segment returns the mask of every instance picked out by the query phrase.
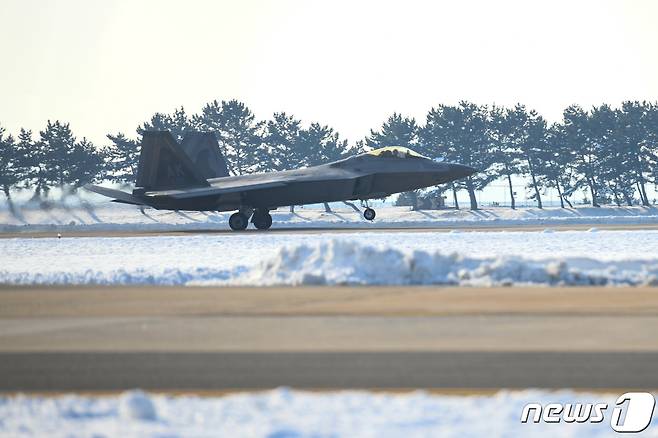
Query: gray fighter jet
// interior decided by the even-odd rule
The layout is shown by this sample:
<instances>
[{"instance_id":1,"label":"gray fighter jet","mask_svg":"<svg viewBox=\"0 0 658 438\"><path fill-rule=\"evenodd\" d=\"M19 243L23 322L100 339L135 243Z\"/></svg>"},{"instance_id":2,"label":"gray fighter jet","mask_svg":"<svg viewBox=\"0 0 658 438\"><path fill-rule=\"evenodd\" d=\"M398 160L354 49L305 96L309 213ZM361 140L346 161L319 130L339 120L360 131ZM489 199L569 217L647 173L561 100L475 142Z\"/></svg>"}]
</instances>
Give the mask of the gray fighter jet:
<instances>
[{"instance_id":1,"label":"gray fighter jet","mask_svg":"<svg viewBox=\"0 0 658 438\"><path fill-rule=\"evenodd\" d=\"M362 200L367 207L363 212L365 219L372 221L376 212L366 204L369 199L378 199L397 193L446 183L474 174L476 170L468 166L434 161L407 148L395 146L385 147L330 163L291 170L234 176L229 176L224 158L221 154L214 134L194 132L188 133L180 145L167 131L151 131L143 134L136 184L133 194L93 185L84 186L89 190L111 198L118 202L169 210L206 211L236 211L228 221L232 230L245 230L251 220L256 229L269 229L273 222L269 211L286 206L341 201Z\"/></svg>"}]
</instances>

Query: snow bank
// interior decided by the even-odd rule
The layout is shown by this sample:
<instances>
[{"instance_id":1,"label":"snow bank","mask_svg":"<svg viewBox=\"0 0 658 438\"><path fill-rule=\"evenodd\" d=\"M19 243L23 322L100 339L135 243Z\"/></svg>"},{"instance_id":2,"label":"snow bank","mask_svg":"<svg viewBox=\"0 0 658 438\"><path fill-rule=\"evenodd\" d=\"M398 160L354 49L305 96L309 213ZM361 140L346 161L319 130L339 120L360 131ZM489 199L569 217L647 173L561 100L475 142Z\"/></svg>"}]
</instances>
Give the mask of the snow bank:
<instances>
[{"instance_id":1,"label":"snow bank","mask_svg":"<svg viewBox=\"0 0 658 438\"><path fill-rule=\"evenodd\" d=\"M531 390L517 391L502 391L492 395L454 396L429 394L422 391L406 393L378 393L363 391L346 391L315 393L280 388L271 391L202 398L193 396L141 395L158 412L157 418L145 418L122 415L122 402L133 393L116 396L88 397L72 395L57 397L23 396L0 397L0 436L23 437L39 436L62 437L118 436L123 437L161 437L165 436L290 437L485 437L529 436L544 437L568 436L589 437L616 436L610 427L608 418L600 423L520 424L523 406L528 403L606 403L613 405L618 394L593 394L564 391L551 392ZM656 416L643 436L658 436Z\"/></svg>"},{"instance_id":2,"label":"snow bank","mask_svg":"<svg viewBox=\"0 0 658 438\"><path fill-rule=\"evenodd\" d=\"M232 281L238 284L278 285L319 285L334 284L391 285L423 285L436 284L482 286L519 285L527 284L546 285L658 285L658 260L614 262L577 258L538 260L529 260L518 257L475 258L463 256L457 253L446 254L439 252L414 251L407 253L394 249L381 249L344 240L333 240L326 243L282 248L275 256L251 269Z\"/></svg>"},{"instance_id":3,"label":"snow bank","mask_svg":"<svg viewBox=\"0 0 658 438\"><path fill-rule=\"evenodd\" d=\"M133 271L122 269L105 271L92 269L67 271L43 272L14 272L0 271L0 284L25 285L166 285L170 286L192 284L196 282L211 282L216 283L229 280L239 275L246 268L241 268L230 271L224 269L206 268L202 267L183 269L174 268L160 269L137 269Z\"/></svg>"},{"instance_id":4,"label":"snow bank","mask_svg":"<svg viewBox=\"0 0 658 438\"><path fill-rule=\"evenodd\" d=\"M633 244L626 254L619 246L609 247L614 258L603 252L598 259L583 257L589 250L589 241L601 248L606 248L606 239L615 243L624 236L629 237L623 244L653 237L658 242L658 233L651 231L636 234L610 231L593 234L585 232L541 233L516 233L521 240L518 255L506 255L517 239L510 233L490 233L501 239L491 247L498 249L489 256L478 256L484 233L464 233L435 239L415 233L386 236L381 233L353 238L316 236L289 241L275 239L267 244L262 241L246 241L240 237L208 242L201 237L181 239L171 237L127 239L78 238L74 239L4 239L0 244L6 255L0 257L0 284L137 284L182 285L427 285L433 284L475 286L526 285L658 285L658 257L619 258L638 253ZM579 252L570 252L561 247L561 242L572 242L584 235ZM544 248L539 259L531 245L525 243L527 236L533 236ZM25 261L31 258L39 268L25 270ZM475 234L472 244L464 245L469 234ZM415 239L426 239L425 246L416 243ZM377 247L367 244L371 240L381 242ZM460 250L450 251L451 243Z\"/></svg>"}]
</instances>

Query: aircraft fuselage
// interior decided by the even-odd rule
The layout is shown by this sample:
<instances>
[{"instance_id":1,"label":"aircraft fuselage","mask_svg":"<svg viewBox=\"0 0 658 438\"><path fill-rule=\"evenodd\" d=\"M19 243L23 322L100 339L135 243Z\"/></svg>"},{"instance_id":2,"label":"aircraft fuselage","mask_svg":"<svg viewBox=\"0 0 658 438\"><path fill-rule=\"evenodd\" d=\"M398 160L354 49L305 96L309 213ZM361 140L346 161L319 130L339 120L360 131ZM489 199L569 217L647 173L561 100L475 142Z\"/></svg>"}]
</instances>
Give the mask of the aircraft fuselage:
<instances>
[{"instance_id":1,"label":"aircraft fuselage","mask_svg":"<svg viewBox=\"0 0 658 438\"><path fill-rule=\"evenodd\" d=\"M458 164L442 163L422 158L403 159L370 157L366 155L359 155L333 163L291 170L207 179L210 186L220 188L247 186L259 184L281 183L280 186L216 195L211 195L185 199L180 199L164 197L154 198L143 197L146 204L159 209L208 211L231 211L246 207L270 210L284 206L353 200L362 200L382 198L392 194L442 184L472 174L473 169ZM141 197L142 193L135 191L134 196Z\"/></svg>"}]
</instances>

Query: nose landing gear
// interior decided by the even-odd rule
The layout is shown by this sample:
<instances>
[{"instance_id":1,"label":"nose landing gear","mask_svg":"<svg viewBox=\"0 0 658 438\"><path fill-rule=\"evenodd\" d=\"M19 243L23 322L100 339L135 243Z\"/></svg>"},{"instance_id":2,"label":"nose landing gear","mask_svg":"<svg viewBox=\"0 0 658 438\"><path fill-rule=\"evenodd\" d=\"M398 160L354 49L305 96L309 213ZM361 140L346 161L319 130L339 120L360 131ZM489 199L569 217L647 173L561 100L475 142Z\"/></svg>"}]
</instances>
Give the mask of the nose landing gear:
<instances>
[{"instance_id":1,"label":"nose landing gear","mask_svg":"<svg viewBox=\"0 0 658 438\"><path fill-rule=\"evenodd\" d=\"M363 215L365 219L369 221L373 221L374 220L376 215L375 210L370 207L369 203L367 199L365 200L361 200L361 206L366 208L363 212ZM353 208L355 207L352 204Z\"/></svg>"}]
</instances>

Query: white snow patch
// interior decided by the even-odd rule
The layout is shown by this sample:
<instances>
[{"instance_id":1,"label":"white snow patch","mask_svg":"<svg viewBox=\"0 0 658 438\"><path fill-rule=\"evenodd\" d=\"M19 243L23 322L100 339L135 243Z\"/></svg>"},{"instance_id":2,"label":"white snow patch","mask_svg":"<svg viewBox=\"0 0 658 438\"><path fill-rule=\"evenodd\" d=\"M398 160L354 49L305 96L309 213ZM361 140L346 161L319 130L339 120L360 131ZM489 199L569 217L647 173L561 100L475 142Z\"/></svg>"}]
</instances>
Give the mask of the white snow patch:
<instances>
[{"instance_id":1,"label":"white snow patch","mask_svg":"<svg viewBox=\"0 0 658 438\"><path fill-rule=\"evenodd\" d=\"M208 268L199 268L179 269L175 268L144 270L146 269L138 269L131 271L121 269L105 271L89 269L81 271L66 272L64 271L43 273L39 272L15 272L0 271L0 284L27 285L63 285L67 284L74 285L86 284L91 285L182 285L207 281L212 282L227 281L243 272L246 268L237 268L232 271L222 269Z\"/></svg>"},{"instance_id":2,"label":"white snow patch","mask_svg":"<svg viewBox=\"0 0 658 438\"><path fill-rule=\"evenodd\" d=\"M277 437L492 437L527 436L542 437L570 436L586 438L616 436L610 427L608 417L600 423L521 424L520 419L524 404L535 402L544 405L551 403L607 403L612 406L619 394L582 393L566 390L552 392L535 390L501 391L492 395L456 396L430 394L423 391L404 393L388 393L360 391L344 391L317 393L280 388L270 391L203 398L194 396L145 395L156 408L159 416L150 421L123 415L121 406L127 395L94 397L71 395L57 397L23 396L0 397L0 436L15 437L90 437L94 436L147 437L180 436L209 437L213 436L270 438ZM657 421L655 414L652 423L642 436L658 436Z\"/></svg>"},{"instance_id":3,"label":"white snow patch","mask_svg":"<svg viewBox=\"0 0 658 438\"><path fill-rule=\"evenodd\" d=\"M569 258L562 259L530 260L517 257L473 258L454 253L415 251L407 253L391 248L380 249L343 240L332 241L311 246L303 245L281 249L276 255L230 281L237 284L277 285L376 284L390 285L437 284L480 286L491 286L524 284L553 285L658 285L658 260L649 261L602 262L597 260Z\"/></svg>"},{"instance_id":4,"label":"white snow patch","mask_svg":"<svg viewBox=\"0 0 658 438\"><path fill-rule=\"evenodd\" d=\"M584 231L536 232L467 232L457 233L433 232L362 232L311 234L250 233L185 235L179 236L60 238L24 239L20 238L0 239L0 283L17 284L153 284L174 285L199 284L434 284L655 284L658 261L658 230L636 230L632 231L602 231L590 233Z\"/></svg>"},{"instance_id":5,"label":"white snow patch","mask_svg":"<svg viewBox=\"0 0 658 438\"><path fill-rule=\"evenodd\" d=\"M148 395L142 391L138 390L123 393L119 399L119 417L125 420L141 420L154 421L157 417L156 410L153 403Z\"/></svg>"}]
</instances>

